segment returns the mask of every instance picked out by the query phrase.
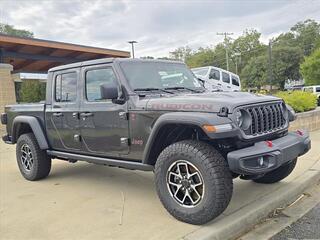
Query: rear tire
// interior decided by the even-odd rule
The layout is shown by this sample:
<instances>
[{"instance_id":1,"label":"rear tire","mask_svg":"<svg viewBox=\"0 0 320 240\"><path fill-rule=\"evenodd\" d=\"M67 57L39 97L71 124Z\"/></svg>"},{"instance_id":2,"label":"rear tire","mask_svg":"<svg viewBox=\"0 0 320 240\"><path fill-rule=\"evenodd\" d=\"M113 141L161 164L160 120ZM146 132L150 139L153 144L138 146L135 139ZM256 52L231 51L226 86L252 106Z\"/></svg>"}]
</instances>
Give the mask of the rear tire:
<instances>
[{"instance_id":1,"label":"rear tire","mask_svg":"<svg viewBox=\"0 0 320 240\"><path fill-rule=\"evenodd\" d=\"M35 137L33 133L28 133L26 134L22 134L17 141L16 152L16 156L19 169L23 177L28 180L35 181L47 177L51 169L51 158L47 155L45 150L41 150Z\"/></svg>"},{"instance_id":2,"label":"rear tire","mask_svg":"<svg viewBox=\"0 0 320 240\"><path fill-rule=\"evenodd\" d=\"M199 225L206 223L220 215L228 205L232 197L233 187L232 177L226 161L220 153L211 146L203 142L189 140L173 143L162 151L157 160L155 167L155 175L156 189L159 197L162 203L169 213L177 219L187 223Z\"/></svg>"},{"instance_id":3,"label":"rear tire","mask_svg":"<svg viewBox=\"0 0 320 240\"><path fill-rule=\"evenodd\" d=\"M255 182L259 183L270 184L278 182L282 180L288 176L292 172L296 165L297 159L295 159L286 164L281 166L278 168L266 174L259 178L252 180Z\"/></svg>"}]
</instances>

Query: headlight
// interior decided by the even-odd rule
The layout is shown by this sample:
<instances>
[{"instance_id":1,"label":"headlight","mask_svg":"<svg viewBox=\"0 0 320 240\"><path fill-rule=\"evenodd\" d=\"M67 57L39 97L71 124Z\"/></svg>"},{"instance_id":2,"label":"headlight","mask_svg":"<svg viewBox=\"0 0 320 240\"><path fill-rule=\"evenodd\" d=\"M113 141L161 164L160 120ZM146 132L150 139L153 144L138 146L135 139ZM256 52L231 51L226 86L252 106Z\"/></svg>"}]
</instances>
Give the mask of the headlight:
<instances>
[{"instance_id":1,"label":"headlight","mask_svg":"<svg viewBox=\"0 0 320 240\"><path fill-rule=\"evenodd\" d=\"M246 110L242 109L237 109L235 113L235 122L238 126L240 128L244 130L246 130L250 127L251 123L251 117L249 113Z\"/></svg>"},{"instance_id":2,"label":"headlight","mask_svg":"<svg viewBox=\"0 0 320 240\"><path fill-rule=\"evenodd\" d=\"M237 125L241 128L241 127L243 123L243 116L242 111L238 109L235 114L236 120Z\"/></svg>"}]
</instances>

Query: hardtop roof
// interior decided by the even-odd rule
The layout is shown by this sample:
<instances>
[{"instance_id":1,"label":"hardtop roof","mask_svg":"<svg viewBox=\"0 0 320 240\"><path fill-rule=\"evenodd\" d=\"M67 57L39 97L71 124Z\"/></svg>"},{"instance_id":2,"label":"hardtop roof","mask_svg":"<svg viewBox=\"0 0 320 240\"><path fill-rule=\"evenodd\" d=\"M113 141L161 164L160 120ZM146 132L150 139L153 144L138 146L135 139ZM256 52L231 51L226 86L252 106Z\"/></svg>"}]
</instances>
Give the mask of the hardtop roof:
<instances>
[{"instance_id":1,"label":"hardtop roof","mask_svg":"<svg viewBox=\"0 0 320 240\"><path fill-rule=\"evenodd\" d=\"M103 59L99 59L86 61L74 63L69 64L65 65L58 66L50 69L49 70L48 72L52 72L59 71L72 68L76 68L85 66L103 64L115 62L150 62L167 63L184 64L183 62L174 60L151 59L142 59L122 58L101 58Z\"/></svg>"}]
</instances>

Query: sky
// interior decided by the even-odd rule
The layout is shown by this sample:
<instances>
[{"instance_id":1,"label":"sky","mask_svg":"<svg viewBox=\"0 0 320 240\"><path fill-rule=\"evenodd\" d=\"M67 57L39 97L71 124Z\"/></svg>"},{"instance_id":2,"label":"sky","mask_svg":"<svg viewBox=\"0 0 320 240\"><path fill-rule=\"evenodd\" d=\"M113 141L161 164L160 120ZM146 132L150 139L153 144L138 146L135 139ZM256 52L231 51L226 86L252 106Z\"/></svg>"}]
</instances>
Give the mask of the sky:
<instances>
[{"instance_id":1,"label":"sky","mask_svg":"<svg viewBox=\"0 0 320 240\"><path fill-rule=\"evenodd\" d=\"M320 0L306 0L302 1L294 0L227 0L223 1L217 0L207 1L197 0L156 1L136 0L117 0L111 1L102 0L0 0L0 22L13 25L17 28L33 31L36 38L107 48L130 51L131 47L127 42L133 40L138 42L135 47L135 57L149 56L160 57L168 56L170 52L179 47L187 45L193 49L209 46L213 46L222 41L222 36L217 35L217 32L233 32L232 38L236 38L246 29L254 28L262 33L261 41L267 43L269 39L289 30L296 23L310 18L320 22Z\"/></svg>"}]
</instances>

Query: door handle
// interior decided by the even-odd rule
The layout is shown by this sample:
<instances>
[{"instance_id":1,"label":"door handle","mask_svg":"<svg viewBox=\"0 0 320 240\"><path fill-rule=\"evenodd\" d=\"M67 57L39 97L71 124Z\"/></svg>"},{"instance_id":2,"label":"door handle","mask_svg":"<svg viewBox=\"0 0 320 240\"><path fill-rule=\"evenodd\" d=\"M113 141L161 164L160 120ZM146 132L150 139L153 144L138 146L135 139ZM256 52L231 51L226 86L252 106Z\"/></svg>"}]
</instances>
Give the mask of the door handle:
<instances>
[{"instance_id":1,"label":"door handle","mask_svg":"<svg viewBox=\"0 0 320 240\"><path fill-rule=\"evenodd\" d=\"M83 112L85 113L80 113L81 118L82 117L86 117L93 116L93 113L89 112Z\"/></svg>"},{"instance_id":2,"label":"door handle","mask_svg":"<svg viewBox=\"0 0 320 240\"><path fill-rule=\"evenodd\" d=\"M73 114L72 112L72 117L77 118L79 117L79 113L78 112L74 112Z\"/></svg>"},{"instance_id":3,"label":"door handle","mask_svg":"<svg viewBox=\"0 0 320 240\"><path fill-rule=\"evenodd\" d=\"M221 84L219 82L217 85L221 86Z\"/></svg>"},{"instance_id":4,"label":"door handle","mask_svg":"<svg viewBox=\"0 0 320 240\"><path fill-rule=\"evenodd\" d=\"M59 117L63 115L61 112L55 112L54 111L53 116Z\"/></svg>"}]
</instances>

